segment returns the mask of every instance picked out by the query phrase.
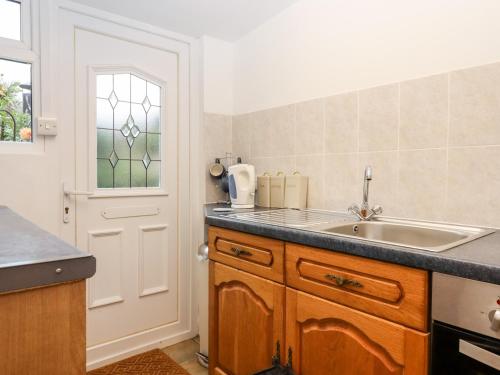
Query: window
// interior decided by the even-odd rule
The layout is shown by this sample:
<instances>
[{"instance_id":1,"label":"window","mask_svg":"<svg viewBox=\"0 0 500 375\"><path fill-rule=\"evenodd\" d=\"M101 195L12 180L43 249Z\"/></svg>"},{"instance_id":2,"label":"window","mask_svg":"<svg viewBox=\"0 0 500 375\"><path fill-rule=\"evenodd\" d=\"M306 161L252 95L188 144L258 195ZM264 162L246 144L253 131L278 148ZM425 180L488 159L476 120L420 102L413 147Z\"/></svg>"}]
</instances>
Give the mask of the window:
<instances>
[{"instance_id":1,"label":"window","mask_svg":"<svg viewBox=\"0 0 500 375\"><path fill-rule=\"evenodd\" d=\"M0 59L0 141L28 142L32 142L32 104L31 91L32 87L31 70L31 64L3 59Z\"/></svg>"},{"instance_id":2,"label":"window","mask_svg":"<svg viewBox=\"0 0 500 375\"><path fill-rule=\"evenodd\" d=\"M0 37L10 39L21 41L21 5L20 1L10 0L0 0Z\"/></svg>"},{"instance_id":3,"label":"window","mask_svg":"<svg viewBox=\"0 0 500 375\"><path fill-rule=\"evenodd\" d=\"M160 174L161 156L160 152L161 138L161 125L160 121L161 103L161 87L132 73L98 74L96 78L96 116L97 138L97 188L148 188L160 186Z\"/></svg>"}]
</instances>

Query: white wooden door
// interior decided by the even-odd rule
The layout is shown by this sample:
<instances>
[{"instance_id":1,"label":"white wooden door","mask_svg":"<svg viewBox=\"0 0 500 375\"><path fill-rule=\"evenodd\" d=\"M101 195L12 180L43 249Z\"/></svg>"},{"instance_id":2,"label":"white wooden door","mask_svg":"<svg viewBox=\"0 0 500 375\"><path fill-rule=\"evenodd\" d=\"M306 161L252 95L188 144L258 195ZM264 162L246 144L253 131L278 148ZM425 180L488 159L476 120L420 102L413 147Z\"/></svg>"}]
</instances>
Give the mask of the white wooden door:
<instances>
[{"instance_id":1,"label":"white wooden door","mask_svg":"<svg viewBox=\"0 0 500 375\"><path fill-rule=\"evenodd\" d=\"M88 283L87 344L87 368L92 369L153 347L165 346L193 336L196 332L191 311L189 233L190 209L190 142L190 48L189 44L125 19L107 19L108 15L66 4L60 5L58 17L59 50L58 55L61 153L62 175L68 191L87 194L64 196L62 207L69 208L62 229L62 237L97 257L97 273Z\"/></svg>"},{"instance_id":2,"label":"white wooden door","mask_svg":"<svg viewBox=\"0 0 500 375\"><path fill-rule=\"evenodd\" d=\"M79 248L87 248L97 258L97 274L89 282L87 345L96 345L173 322L178 319L177 266L178 261L177 240L177 61L176 54L84 30L77 30L75 37L76 133L76 186L93 194L88 197L77 197L76 210L76 241Z\"/></svg>"}]
</instances>

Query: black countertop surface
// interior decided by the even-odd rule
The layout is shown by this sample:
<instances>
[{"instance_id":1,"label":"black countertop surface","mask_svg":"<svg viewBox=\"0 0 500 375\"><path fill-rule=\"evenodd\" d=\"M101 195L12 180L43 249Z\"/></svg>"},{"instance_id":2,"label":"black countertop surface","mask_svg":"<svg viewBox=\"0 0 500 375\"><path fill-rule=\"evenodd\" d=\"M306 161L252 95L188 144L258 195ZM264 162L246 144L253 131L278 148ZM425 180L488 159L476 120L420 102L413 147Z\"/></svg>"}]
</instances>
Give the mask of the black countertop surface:
<instances>
[{"instance_id":1,"label":"black countertop surface","mask_svg":"<svg viewBox=\"0 0 500 375\"><path fill-rule=\"evenodd\" d=\"M306 230L277 225L260 223L228 217L228 212L215 212L214 208L223 206L212 204L205 206L206 224L295 243L364 257L457 276L496 284L500 285L500 231L442 252L433 252L366 241ZM240 210L235 212L250 212L253 210ZM256 207L255 211L264 210Z\"/></svg>"},{"instance_id":2,"label":"black countertop surface","mask_svg":"<svg viewBox=\"0 0 500 375\"><path fill-rule=\"evenodd\" d=\"M0 206L0 293L83 279L93 276L96 270L96 261L93 256L74 247L59 239L55 236L43 230L6 207Z\"/></svg>"}]
</instances>

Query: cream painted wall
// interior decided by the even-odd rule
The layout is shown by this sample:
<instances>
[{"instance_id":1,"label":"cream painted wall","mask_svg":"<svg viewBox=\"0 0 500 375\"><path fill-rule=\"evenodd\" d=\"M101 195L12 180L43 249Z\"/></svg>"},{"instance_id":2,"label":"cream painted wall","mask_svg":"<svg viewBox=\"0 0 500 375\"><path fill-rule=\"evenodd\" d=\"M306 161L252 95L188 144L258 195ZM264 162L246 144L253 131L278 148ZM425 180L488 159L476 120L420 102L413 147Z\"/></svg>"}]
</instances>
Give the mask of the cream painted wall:
<instances>
[{"instance_id":1,"label":"cream painted wall","mask_svg":"<svg viewBox=\"0 0 500 375\"><path fill-rule=\"evenodd\" d=\"M203 84L204 112L208 113L229 114L233 114L233 68L234 64L233 45L222 40L206 36L201 37L202 44L203 72Z\"/></svg>"},{"instance_id":2,"label":"cream painted wall","mask_svg":"<svg viewBox=\"0 0 500 375\"><path fill-rule=\"evenodd\" d=\"M500 2L496 0L380 0L376 1L356 0L301 0L236 42L235 46L234 89L234 113L239 114L365 88L493 62L500 60L500 21Z\"/></svg>"}]
</instances>

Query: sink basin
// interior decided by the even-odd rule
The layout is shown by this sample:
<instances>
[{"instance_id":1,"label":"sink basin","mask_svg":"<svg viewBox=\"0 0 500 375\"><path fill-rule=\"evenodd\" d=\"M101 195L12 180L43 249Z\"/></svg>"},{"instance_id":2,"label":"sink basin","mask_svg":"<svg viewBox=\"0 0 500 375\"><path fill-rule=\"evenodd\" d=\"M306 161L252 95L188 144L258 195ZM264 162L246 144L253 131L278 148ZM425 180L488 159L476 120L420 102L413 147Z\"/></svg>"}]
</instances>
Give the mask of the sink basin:
<instances>
[{"instance_id":1,"label":"sink basin","mask_svg":"<svg viewBox=\"0 0 500 375\"><path fill-rule=\"evenodd\" d=\"M373 221L359 222L355 222L319 229L319 231L347 237L356 238L382 243L391 244L436 252L443 251L494 232L490 229L462 226L391 219L378 219Z\"/></svg>"}]
</instances>

